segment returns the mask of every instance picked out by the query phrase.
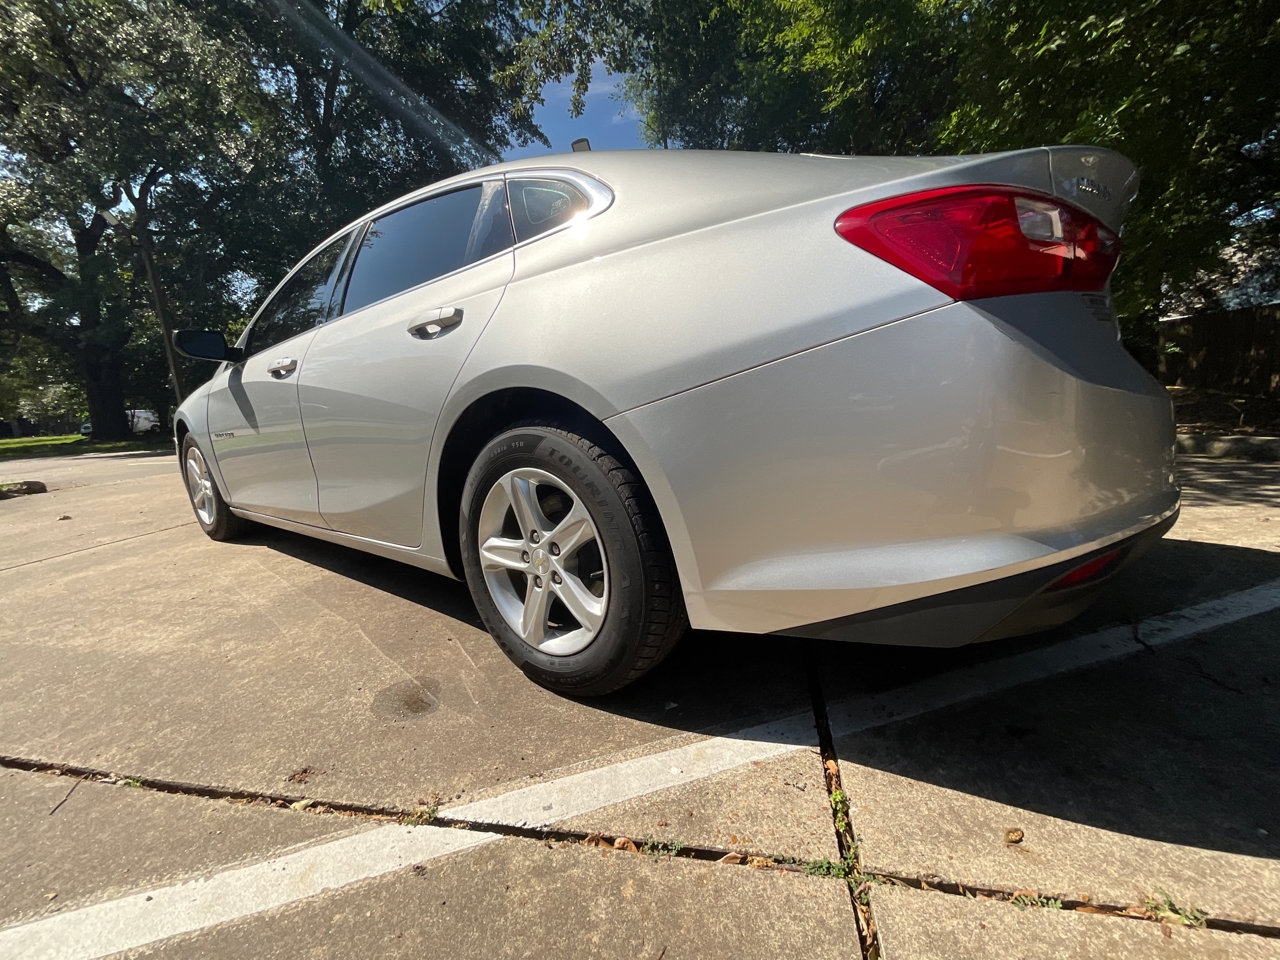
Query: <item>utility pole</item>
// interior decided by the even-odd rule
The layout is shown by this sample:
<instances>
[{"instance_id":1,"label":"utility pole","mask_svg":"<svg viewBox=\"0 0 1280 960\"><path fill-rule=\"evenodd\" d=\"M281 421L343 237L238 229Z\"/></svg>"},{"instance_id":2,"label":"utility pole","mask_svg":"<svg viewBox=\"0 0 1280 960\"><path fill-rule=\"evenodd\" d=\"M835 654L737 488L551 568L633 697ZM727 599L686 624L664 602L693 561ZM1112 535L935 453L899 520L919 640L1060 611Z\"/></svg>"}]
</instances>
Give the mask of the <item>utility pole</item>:
<instances>
[{"instance_id":1,"label":"utility pole","mask_svg":"<svg viewBox=\"0 0 1280 960\"><path fill-rule=\"evenodd\" d=\"M145 226L137 232L125 226L111 210L100 210L101 215L112 227L123 231L136 243L150 286L155 311L162 330L162 337L171 380L178 406L182 403L186 392L182 383L173 342L166 297L159 282L151 249L150 238Z\"/></svg>"}]
</instances>

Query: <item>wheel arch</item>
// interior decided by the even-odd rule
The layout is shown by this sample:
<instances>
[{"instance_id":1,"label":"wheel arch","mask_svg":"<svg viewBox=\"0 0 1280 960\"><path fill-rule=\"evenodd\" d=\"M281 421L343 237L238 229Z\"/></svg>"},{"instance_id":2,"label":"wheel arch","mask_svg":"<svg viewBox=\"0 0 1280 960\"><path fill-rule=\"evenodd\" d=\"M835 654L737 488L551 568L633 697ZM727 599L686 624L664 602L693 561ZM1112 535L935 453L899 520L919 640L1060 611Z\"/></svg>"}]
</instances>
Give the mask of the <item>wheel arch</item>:
<instances>
[{"instance_id":1,"label":"wheel arch","mask_svg":"<svg viewBox=\"0 0 1280 960\"><path fill-rule=\"evenodd\" d=\"M640 479L653 496L650 478L638 465L630 450L605 421L578 403L552 391L536 387L518 386L493 390L471 401L453 422L442 446L436 483L436 510L445 558L452 573L462 580L463 570L458 531L458 520L463 490L470 467L486 444L495 436L514 424L534 420L547 420L565 428L586 434L618 458ZM658 512L669 538L669 520L659 504Z\"/></svg>"}]
</instances>

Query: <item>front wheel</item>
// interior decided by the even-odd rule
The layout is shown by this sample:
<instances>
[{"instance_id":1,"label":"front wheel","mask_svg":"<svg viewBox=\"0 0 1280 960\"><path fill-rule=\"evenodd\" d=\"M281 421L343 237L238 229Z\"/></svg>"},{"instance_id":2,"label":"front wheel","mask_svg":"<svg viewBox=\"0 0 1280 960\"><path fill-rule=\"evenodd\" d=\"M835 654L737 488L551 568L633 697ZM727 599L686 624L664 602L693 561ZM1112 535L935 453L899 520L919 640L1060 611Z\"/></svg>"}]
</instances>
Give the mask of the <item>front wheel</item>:
<instances>
[{"instance_id":1,"label":"front wheel","mask_svg":"<svg viewBox=\"0 0 1280 960\"><path fill-rule=\"evenodd\" d=\"M210 538L220 541L230 540L242 534L250 522L231 513L219 490L201 450L194 437L188 433L182 444L182 471L190 501L197 520L201 527Z\"/></svg>"},{"instance_id":2,"label":"front wheel","mask_svg":"<svg viewBox=\"0 0 1280 960\"><path fill-rule=\"evenodd\" d=\"M687 621L670 551L653 503L637 477L623 464L587 437L548 424L515 427L490 441L470 469L463 495L460 534L466 580L482 619L508 657L532 680L559 693L584 696L608 693L634 681L658 664L684 633Z\"/></svg>"}]
</instances>

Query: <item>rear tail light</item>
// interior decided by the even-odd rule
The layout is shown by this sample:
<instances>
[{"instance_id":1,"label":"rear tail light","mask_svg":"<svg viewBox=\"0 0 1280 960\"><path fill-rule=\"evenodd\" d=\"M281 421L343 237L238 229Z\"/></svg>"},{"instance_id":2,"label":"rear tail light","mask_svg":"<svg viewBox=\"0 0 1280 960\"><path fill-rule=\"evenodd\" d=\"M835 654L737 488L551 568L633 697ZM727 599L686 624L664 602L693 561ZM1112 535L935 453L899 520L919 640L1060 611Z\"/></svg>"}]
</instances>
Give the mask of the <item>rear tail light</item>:
<instances>
[{"instance_id":1,"label":"rear tail light","mask_svg":"<svg viewBox=\"0 0 1280 960\"><path fill-rule=\"evenodd\" d=\"M1119 236L1090 215L1049 196L999 185L935 189L877 201L847 210L836 220L835 229L841 237L959 300L1054 291L1099 291L1105 286L1120 254Z\"/></svg>"}]
</instances>

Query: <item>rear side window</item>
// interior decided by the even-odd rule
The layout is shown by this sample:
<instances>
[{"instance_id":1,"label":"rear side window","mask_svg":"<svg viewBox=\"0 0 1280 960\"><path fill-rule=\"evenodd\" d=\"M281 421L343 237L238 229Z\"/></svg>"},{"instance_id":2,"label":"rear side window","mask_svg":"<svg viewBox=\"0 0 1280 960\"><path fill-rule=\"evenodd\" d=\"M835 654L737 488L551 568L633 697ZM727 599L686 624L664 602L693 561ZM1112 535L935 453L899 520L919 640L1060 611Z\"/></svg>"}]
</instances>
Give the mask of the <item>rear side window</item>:
<instances>
[{"instance_id":1,"label":"rear side window","mask_svg":"<svg viewBox=\"0 0 1280 960\"><path fill-rule=\"evenodd\" d=\"M254 354L308 330L325 320L330 298L330 282L340 256L351 235L347 233L320 250L302 265L261 311L250 332L246 345L246 356Z\"/></svg>"},{"instance_id":2,"label":"rear side window","mask_svg":"<svg viewBox=\"0 0 1280 960\"><path fill-rule=\"evenodd\" d=\"M431 198L395 211L372 222L361 241L346 289L342 313L348 313L436 278L508 248L514 243L505 193L500 182L492 181Z\"/></svg>"},{"instance_id":3,"label":"rear side window","mask_svg":"<svg viewBox=\"0 0 1280 960\"><path fill-rule=\"evenodd\" d=\"M541 179L515 179L508 182L516 239L521 242L560 226L572 219L576 215L587 210L589 206L588 198L571 184L559 180Z\"/></svg>"}]
</instances>

